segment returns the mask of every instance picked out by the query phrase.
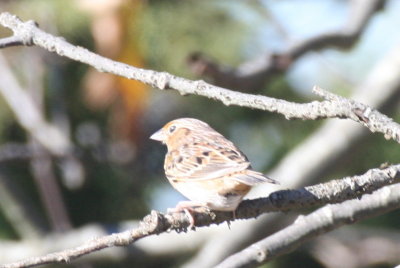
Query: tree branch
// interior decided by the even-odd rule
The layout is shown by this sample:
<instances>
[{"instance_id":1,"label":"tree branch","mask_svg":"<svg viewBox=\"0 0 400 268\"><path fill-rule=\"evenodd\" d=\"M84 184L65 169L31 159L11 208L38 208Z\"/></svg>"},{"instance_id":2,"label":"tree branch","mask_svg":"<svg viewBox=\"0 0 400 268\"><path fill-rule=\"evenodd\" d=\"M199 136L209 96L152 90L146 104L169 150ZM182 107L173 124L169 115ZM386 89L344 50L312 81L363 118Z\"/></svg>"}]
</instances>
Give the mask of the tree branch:
<instances>
[{"instance_id":1,"label":"tree branch","mask_svg":"<svg viewBox=\"0 0 400 268\"><path fill-rule=\"evenodd\" d=\"M299 216L297 220L291 225L229 257L217 266L218 268L256 267L281 255L292 251L300 245L314 237L332 230L346 224L350 224L400 208L400 184L384 187L369 195L365 195L359 200L352 200L346 201L340 204L325 206L306 216Z\"/></svg>"},{"instance_id":2,"label":"tree branch","mask_svg":"<svg viewBox=\"0 0 400 268\"><path fill-rule=\"evenodd\" d=\"M67 137L55 126L47 122L40 112L30 96L29 96L27 92L20 87L18 82L8 66L4 57L0 53L0 67L2 71L2 79L0 79L0 93L8 104L15 115L17 120L22 127L27 131L50 152L54 155L59 156L66 156L70 153L71 143ZM19 108L24 107L24 110Z\"/></svg>"},{"instance_id":3,"label":"tree branch","mask_svg":"<svg viewBox=\"0 0 400 268\"><path fill-rule=\"evenodd\" d=\"M31 205L32 202L27 203L27 200L22 200L20 190L18 187L12 187L15 182L5 177L7 175L1 174L0 177L0 207L2 214L12 226L14 230L20 238L25 239L33 239L38 238L42 236L42 231L38 222L35 214L33 213L37 211L28 211L28 209L34 209Z\"/></svg>"},{"instance_id":4,"label":"tree branch","mask_svg":"<svg viewBox=\"0 0 400 268\"><path fill-rule=\"evenodd\" d=\"M18 257L20 260L32 257L45 255L51 252L59 251L77 246L87 242L96 237L102 237L110 234L110 229L114 232L122 232L139 226L139 221L133 220L128 220L112 224L90 223L61 233L57 232L51 232L43 234L35 238L29 237L19 240L14 240L0 239L0 263L3 264L16 261ZM174 232L164 233L160 236L152 236L140 240L128 247L114 247L99 251L94 254L85 255L83 262L107 263L114 262L123 262L124 259L135 259L140 258L141 263L154 260L161 258L173 259L184 254L191 254L201 247L204 242L208 239L210 229L218 229L216 225L214 228L205 228L183 234ZM220 225L220 229L227 229L227 227Z\"/></svg>"},{"instance_id":5,"label":"tree branch","mask_svg":"<svg viewBox=\"0 0 400 268\"><path fill-rule=\"evenodd\" d=\"M25 45L25 43L19 37L15 36L11 36L6 38L0 39L0 48L4 48L8 47L17 46Z\"/></svg>"},{"instance_id":6,"label":"tree branch","mask_svg":"<svg viewBox=\"0 0 400 268\"><path fill-rule=\"evenodd\" d=\"M334 31L321 34L313 37L295 42L291 44L282 53L271 53L259 56L256 60L246 62L235 68L224 66L198 52L193 53L188 58L188 63L191 68L197 75L210 77L215 85L231 88L232 89L250 91L257 91L263 88L266 82L272 75L286 71L292 64L297 59L308 52L320 50L329 47L333 47L347 49L353 46L357 41L368 24L369 21L376 12L380 10L386 1L384 0L375 0L369 1L351 0L350 3L350 10L348 19L344 26L340 29Z\"/></svg>"},{"instance_id":7,"label":"tree branch","mask_svg":"<svg viewBox=\"0 0 400 268\"><path fill-rule=\"evenodd\" d=\"M322 204L335 203L361 196L385 185L391 184L400 181L400 164L383 169L373 169L360 176L349 177L297 190L288 190L272 193L269 197L252 200L244 200L235 213L236 217L233 217L233 213L212 211L198 211L194 214L195 222L197 227L206 226L213 224L217 224L238 219L247 219L257 217L263 213L275 211L286 211L298 208L307 208ZM50 254L0 266L0 268L7 268L28 267L57 262L68 262L83 255L106 248L116 246L126 246L140 239L148 236L173 230L178 232L187 231L190 222L184 213L173 213L163 214L152 210L151 214L146 216L139 225L139 227L131 230L102 237L87 242L78 247Z\"/></svg>"},{"instance_id":8,"label":"tree branch","mask_svg":"<svg viewBox=\"0 0 400 268\"><path fill-rule=\"evenodd\" d=\"M309 103L302 104L289 102L284 100L272 98L266 96L254 95L237 92L211 85L203 81L193 81L172 75L165 72L159 72L138 68L114 61L100 56L83 48L72 45L60 38L55 37L41 30L32 22L23 22L15 16L3 11L0 15L0 24L12 30L16 36L20 36L25 40L32 40L32 43L47 50L90 65L102 72L106 72L125 77L129 79L137 80L156 88L163 90L172 89L177 90L181 95L193 94L203 96L220 101L226 105L234 105L278 113L283 115L288 119L305 119L312 120L324 118L347 118L359 123L367 127L373 132L380 132L384 134L387 139L391 138L400 143L400 125L396 123L391 119L368 106L358 102L340 97L316 87L314 89L315 93L327 99L320 102L316 101Z\"/></svg>"}]
</instances>

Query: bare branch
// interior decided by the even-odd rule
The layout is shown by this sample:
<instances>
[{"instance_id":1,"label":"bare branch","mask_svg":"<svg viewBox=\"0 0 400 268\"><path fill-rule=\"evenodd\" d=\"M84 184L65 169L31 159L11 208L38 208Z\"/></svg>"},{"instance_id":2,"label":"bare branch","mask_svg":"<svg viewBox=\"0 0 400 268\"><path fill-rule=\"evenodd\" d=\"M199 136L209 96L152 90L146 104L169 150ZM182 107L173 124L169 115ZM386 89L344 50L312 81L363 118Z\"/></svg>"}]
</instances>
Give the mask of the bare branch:
<instances>
[{"instance_id":1,"label":"bare branch","mask_svg":"<svg viewBox=\"0 0 400 268\"><path fill-rule=\"evenodd\" d=\"M292 251L306 241L323 233L325 233L346 224L350 224L400 208L400 184L396 184L391 186L387 186L369 195L365 195L359 200L352 200L346 201L340 204L325 206L306 216L301 216L291 225L229 257L217 266L218 268L249 267L256 267L281 255Z\"/></svg>"},{"instance_id":2,"label":"bare branch","mask_svg":"<svg viewBox=\"0 0 400 268\"><path fill-rule=\"evenodd\" d=\"M34 147L38 147L39 154L36 154L30 161L30 165L32 174L40 195L41 200L46 212L49 221L53 230L61 232L71 229L72 227L71 221L69 217L60 187L57 182L57 178L53 171L51 155L38 144ZM36 143L35 139L31 139L32 144Z\"/></svg>"},{"instance_id":3,"label":"bare branch","mask_svg":"<svg viewBox=\"0 0 400 268\"><path fill-rule=\"evenodd\" d=\"M246 200L242 202L236 212L235 218L232 213L224 212L209 211L195 214L195 222L198 227L221 223L238 219L246 219L256 217L266 212L277 211L285 211L296 208L303 207L301 208L330 203L335 203L353 198L372 191L382 186L400 181L400 165L394 165L384 169L373 169L362 175L347 178L313 186L298 190L291 190L281 191L273 193L267 198L252 200ZM74 248L50 254L0 266L0 268L29 267L56 262L68 262L83 255L106 248L116 246L125 246L150 235L159 234L167 231L174 230L178 232L185 231L190 224L189 220L184 213L172 213L164 214L154 211L150 215L146 216L140 224L138 228L123 232L110 235L95 239Z\"/></svg>"},{"instance_id":4,"label":"bare branch","mask_svg":"<svg viewBox=\"0 0 400 268\"><path fill-rule=\"evenodd\" d=\"M327 100L319 102L315 101L310 103L303 104L290 102L265 96L247 94L233 91L211 85L203 81L193 81L175 76L165 72L159 72L137 68L102 57L83 48L72 45L60 38L55 37L37 28L35 24L28 22L24 23L16 17L6 12L0 13L0 24L13 30L15 36L19 34L26 36L29 32L32 42L36 45L58 54L90 65L102 72L107 72L145 83L161 90L172 89L177 90L181 95L193 94L203 96L220 101L226 105L235 105L279 113L283 115L288 119L307 119L312 120L324 118L349 118L367 127L374 132L380 132L384 134L387 139L391 138L400 143L400 125L394 122L389 118L368 106L358 102L346 99L318 89L313 89Z\"/></svg>"},{"instance_id":5,"label":"bare branch","mask_svg":"<svg viewBox=\"0 0 400 268\"><path fill-rule=\"evenodd\" d=\"M122 232L139 226L139 221L130 220L115 223L111 225L109 224L94 223L88 224L63 232L52 232L43 234L35 238L29 237L19 240L14 240L0 239L0 263L3 264L10 262L16 261L17 255L20 260L36 256L41 256L53 252L59 251L77 246L87 242L96 237L102 237L110 234L110 228L115 232ZM221 225L210 228L205 228L184 234L174 232L164 233L160 236L152 236L140 240L128 247L114 247L91 254L85 255L83 262L98 262L107 263L115 261L119 262L125 259L140 258L142 261L160 258L175 258L182 254L190 254L196 251L208 238L210 229L227 229L226 225ZM76 261L80 264L80 259Z\"/></svg>"},{"instance_id":6,"label":"bare branch","mask_svg":"<svg viewBox=\"0 0 400 268\"><path fill-rule=\"evenodd\" d=\"M49 123L44 119L28 93L21 88L18 82L10 70L4 58L0 54L0 64L2 72L2 79L0 79L0 93L4 98L14 113L20 125L28 131L39 142L48 150L53 154L59 156L66 156L71 147L71 143L63 133L57 128ZM21 109L22 106L25 109Z\"/></svg>"},{"instance_id":7,"label":"bare branch","mask_svg":"<svg viewBox=\"0 0 400 268\"><path fill-rule=\"evenodd\" d=\"M32 213L27 213L26 200L21 200L17 187L9 187L13 182L3 174L0 177L0 208L4 216L11 225L18 236L24 239L33 239L41 237L42 233L38 225L38 223L33 216ZM31 209L33 207L28 207Z\"/></svg>"},{"instance_id":8,"label":"bare branch","mask_svg":"<svg viewBox=\"0 0 400 268\"><path fill-rule=\"evenodd\" d=\"M329 33L325 33L306 40L298 42L289 48L287 52L282 55L288 54L291 59L295 59L307 52L311 50L318 50L330 46L334 46L340 48L348 48L354 45L366 27L368 22L375 13L380 10L386 1L387 0L374 0L366 2L361 0L354 0L350 1L350 9L349 16L345 25L343 28Z\"/></svg>"},{"instance_id":9,"label":"bare branch","mask_svg":"<svg viewBox=\"0 0 400 268\"><path fill-rule=\"evenodd\" d=\"M329 203L338 203L347 200L360 197L361 195L372 192L388 184L396 183L400 178L400 165L396 165L383 169L371 169L362 175L350 177L346 177L342 179L334 180L328 182L306 187L298 190L288 190L278 191L271 194L268 199L264 198L260 199L262 203L253 205L263 210L265 205L278 207L280 211L288 209L294 209L316 205L323 205ZM272 211L272 209L268 208L268 212ZM257 198L253 201L256 202Z\"/></svg>"},{"instance_id":10,"label":"bare branch","mask_svg":"<svg viewBox=\"0 0 400 268\"><path fill-rule=\"evenodd\" d=\"M31 144L27 144L11 142L7 142L9 143L2 144L0 147L0 162L15 160L21 160L30 159L33 155L38 154L38 149L40 148L36 148L35 145Z\"/></svg>"},{"instance_id":11,"label":"bare branch","mask_svg":"<svg viewBox=\"0 0 400 268\"><path fill-rule=\"evenodd\" d=\"M380 10L386 1L384 0L375 0L369 1L351 0L350 3L350 10L348 19L344 26L340 29L331 32L327 32L313 37L295 42L288 46L286 50L280 53L270 53L266 55L258 56L256 60L252 60L244 63L236 68L231 68L227 66L223 66L211 59L197 52L194 53L188 57L188 62L190 67L197 75L211 77L214 84L225 87L238 90L251 91L257 91L264 87L267 80L273 75L287 70L292 64L297 59L308 52L320 50L329 47L333 47L347 49L353 46L359 38L370 20L375 13Z\"/></svg>"},{"instance_id":12,"label":"bare branch","mask_svg":"<svg viewBox=\"0 0 400 268\"><path fill-rule=\"evenodd\" d=\"M0 48L4 48L8 47L17 46L25 45L24 43L19 37L15 36L11 36L6 38L0 39Z\"/></svg>"}]
</instances>

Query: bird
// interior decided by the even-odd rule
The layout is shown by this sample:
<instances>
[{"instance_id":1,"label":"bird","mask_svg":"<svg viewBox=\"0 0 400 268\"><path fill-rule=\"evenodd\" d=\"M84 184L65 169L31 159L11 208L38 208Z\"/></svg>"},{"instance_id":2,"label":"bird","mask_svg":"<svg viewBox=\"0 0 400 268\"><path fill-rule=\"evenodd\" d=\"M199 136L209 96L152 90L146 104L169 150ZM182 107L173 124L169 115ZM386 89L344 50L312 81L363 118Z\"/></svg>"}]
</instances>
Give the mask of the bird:
<instances>
[{"instance_id":1,"label":"bird","mask_svg":"<svg viewBox=\"0 0 400 268\"><path fill-rule=\"evenodd\" d=\"M194 219L191 213L198 207L219 211L235 211L241 201L253 186L263 183L280 184L275 180L270 178L260 172L253 170L249 161L245 154L238 149L233 143L203 121L192 118L179 118L166 123L162 128L151 135L150 139L158 141L166 145L168 150L165 157L164 165L165 175L172 186L190 201L180 201L170 212L185 212L189 218L190 226L194 227Z\"/></svg>"}]
</instances>

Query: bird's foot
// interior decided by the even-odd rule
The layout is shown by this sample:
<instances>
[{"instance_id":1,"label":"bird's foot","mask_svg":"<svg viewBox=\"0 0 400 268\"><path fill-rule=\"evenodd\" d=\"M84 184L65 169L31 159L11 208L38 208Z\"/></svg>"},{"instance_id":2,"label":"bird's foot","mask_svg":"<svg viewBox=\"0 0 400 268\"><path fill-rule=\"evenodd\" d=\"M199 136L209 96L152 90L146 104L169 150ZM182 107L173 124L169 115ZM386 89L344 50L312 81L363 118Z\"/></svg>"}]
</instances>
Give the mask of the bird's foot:
<instances>
[{"instance_id":1,"label":"bird's foot","mask_svg":"<svg viewBox=\"0 0 400 268\"><path fill-rule=\"evenodd\" d=\"M169 208L167 211L167 212L172 213L180 212L184 212L186 216L189 220L189 229L194 229L195 225L195 220L193 216L193 212L195 212L195 208L203 207L208 209L206 205L203 203L192 201L182 201L178 203L175 208Z\"/></svg>"}]
</instances>

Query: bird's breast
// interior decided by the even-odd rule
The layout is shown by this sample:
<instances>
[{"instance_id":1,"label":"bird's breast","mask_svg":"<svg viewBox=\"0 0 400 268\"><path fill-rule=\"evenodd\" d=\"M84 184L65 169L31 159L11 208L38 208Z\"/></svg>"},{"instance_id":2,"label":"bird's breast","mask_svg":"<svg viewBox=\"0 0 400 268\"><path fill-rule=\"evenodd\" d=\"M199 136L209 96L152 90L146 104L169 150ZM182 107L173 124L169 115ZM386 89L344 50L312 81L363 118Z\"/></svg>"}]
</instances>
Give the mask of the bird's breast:
<instances>
[{"instance_id":1,"label":"bird's breast","mask_svg":"<svg viewBox=\"0 0 400 268\"><path fill-rule=\"evenodd\" d=\"M242 183L231 179L222 178L205 180L192 180L179 178L181 179L169 179L171 185L183 195L193 201L203 203L211 209L222 211L231 211L235 210L243 198L250 190L251 186Z\"/></svg>"}]
</instances>

